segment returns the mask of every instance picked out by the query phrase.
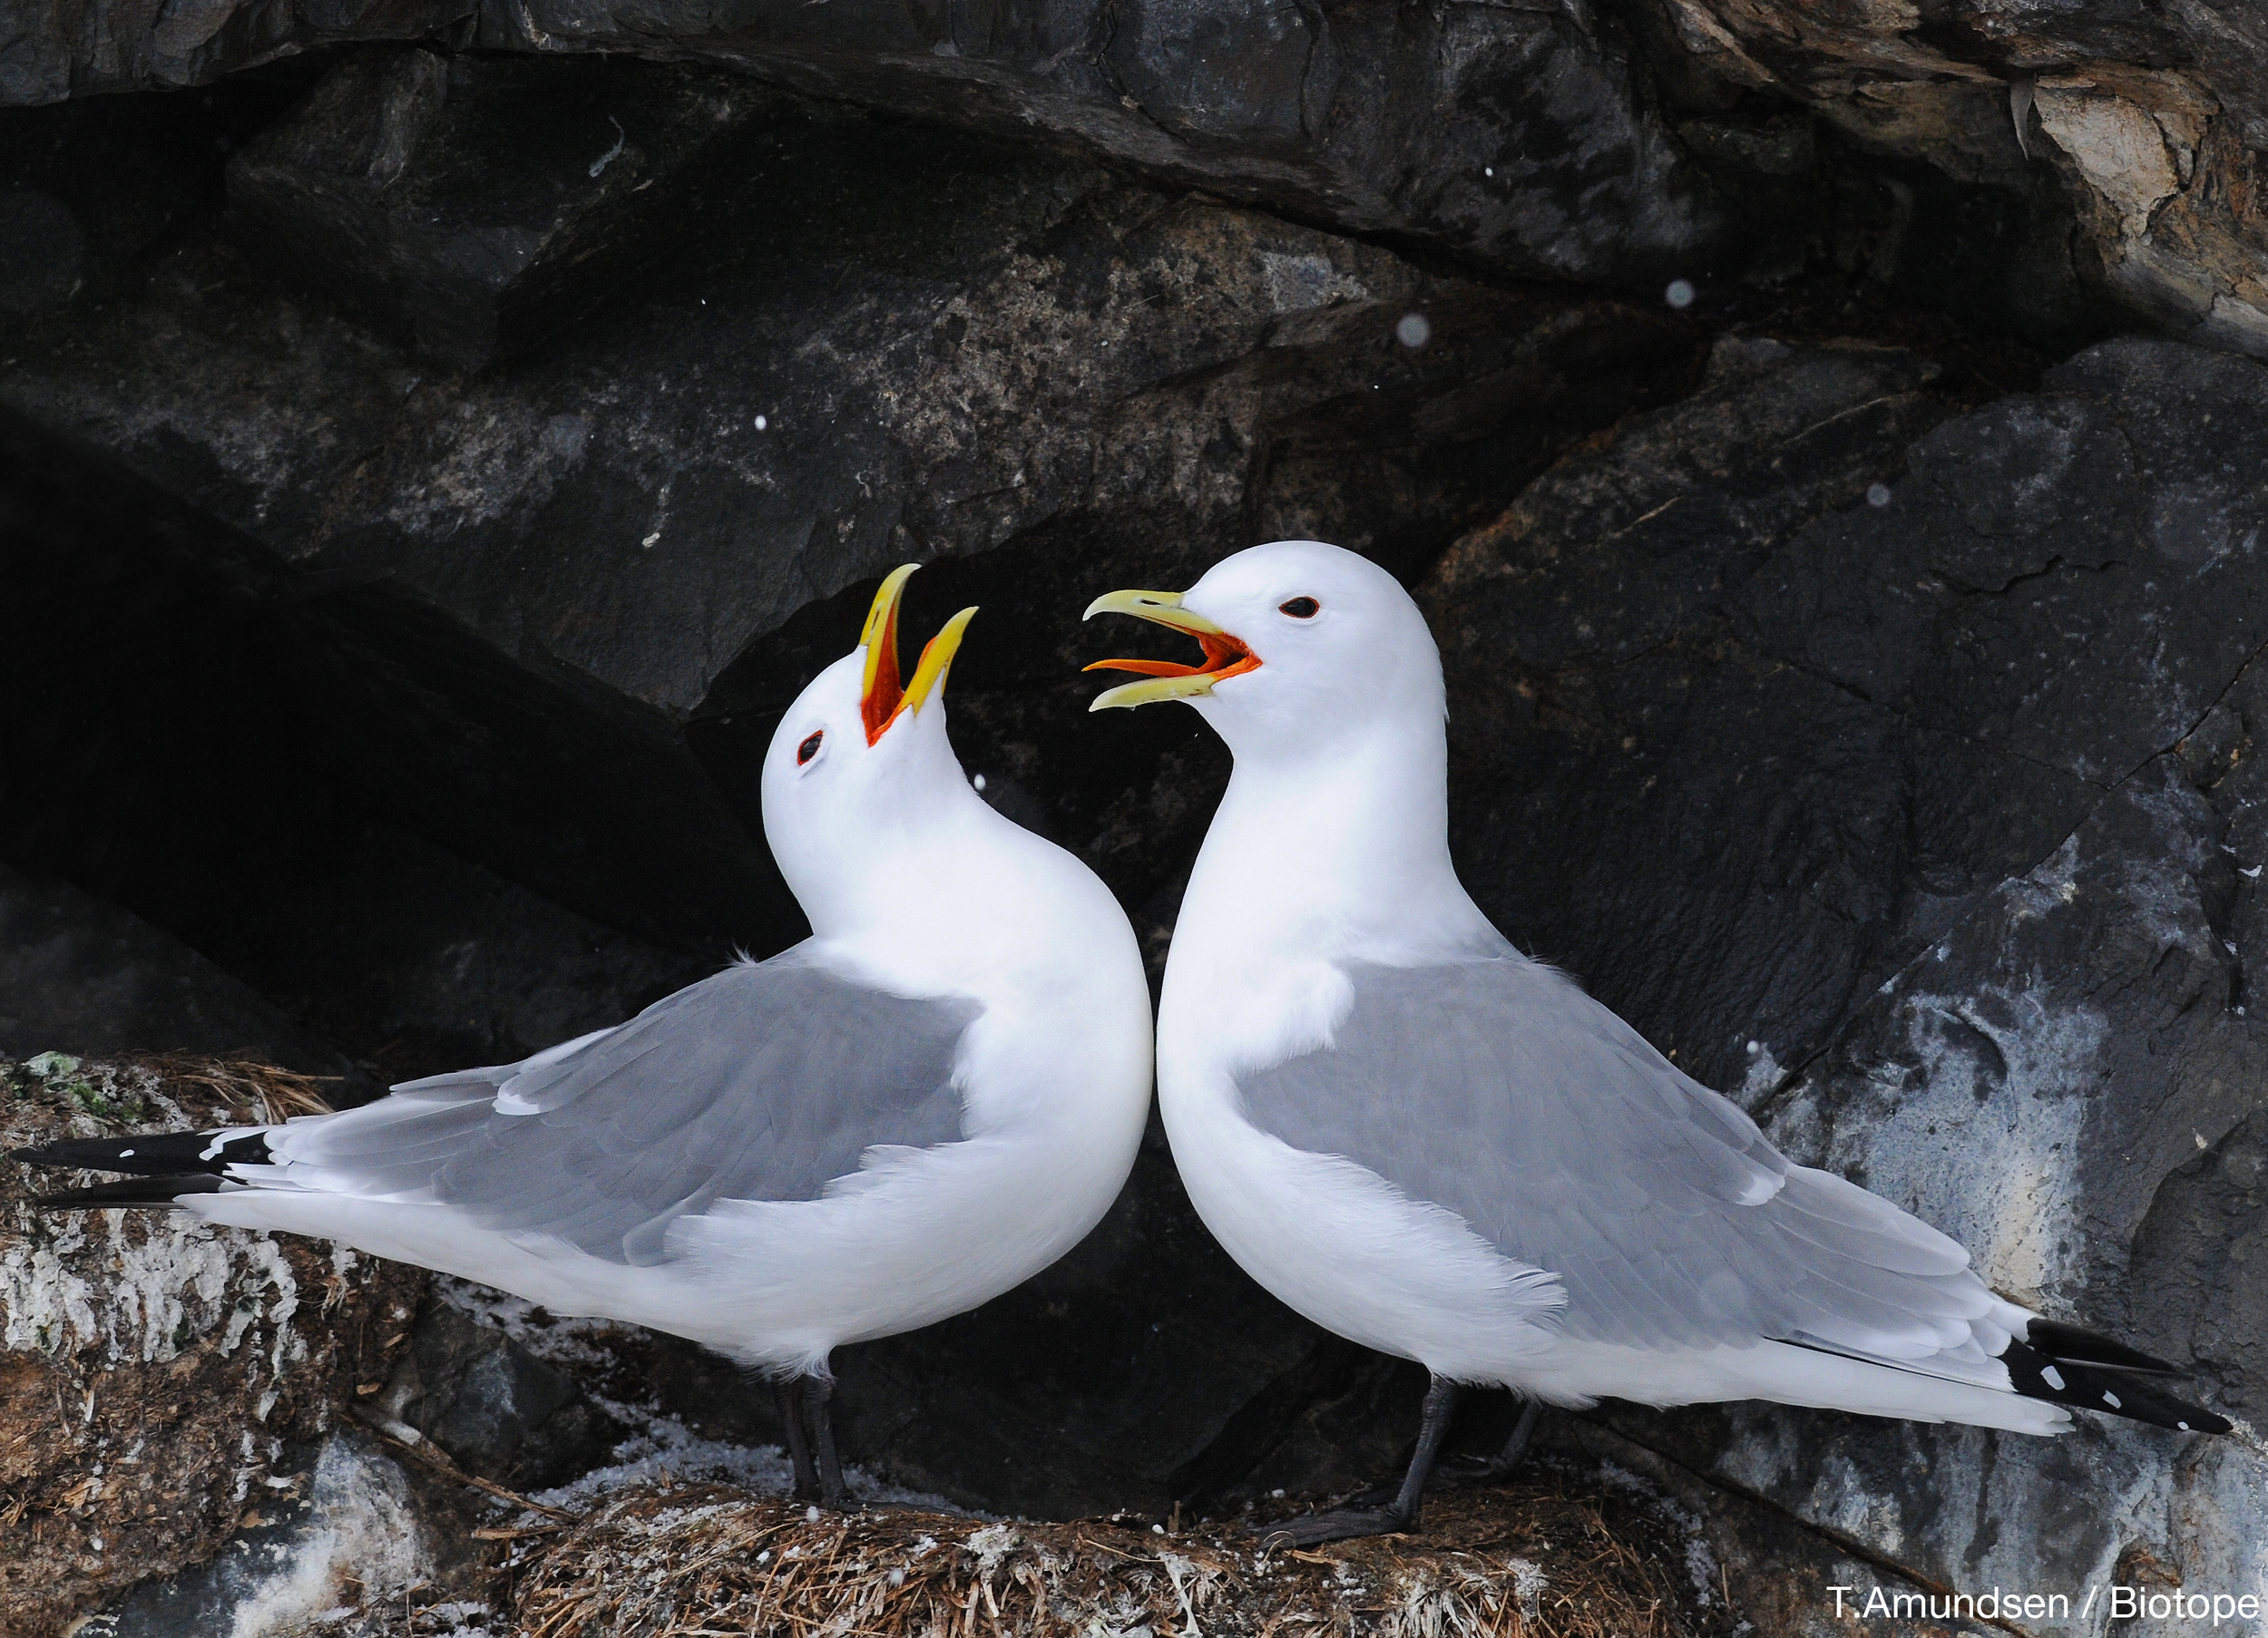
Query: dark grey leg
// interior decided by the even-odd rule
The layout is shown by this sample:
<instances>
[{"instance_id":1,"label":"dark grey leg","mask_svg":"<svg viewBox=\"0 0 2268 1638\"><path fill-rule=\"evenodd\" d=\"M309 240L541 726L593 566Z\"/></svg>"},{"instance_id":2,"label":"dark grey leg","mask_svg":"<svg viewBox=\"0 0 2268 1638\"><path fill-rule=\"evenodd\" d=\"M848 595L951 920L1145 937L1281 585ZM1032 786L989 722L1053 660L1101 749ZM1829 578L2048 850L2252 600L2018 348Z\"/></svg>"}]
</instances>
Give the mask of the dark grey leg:
<instances>
[{"instance_id":1,"label":"dark grey leg","mask_svg":"<svg viewBox=\"0 0 2268 1638\"><path fill-rule=\"evenodd\" d=\"M797 1376L777 1383L777 1403L793 1467L795 1485L794 1495L797 1501L811 1502L820 1499L821 1486L814 1458L806 1410L806 1389L810 1378Z\"/></svg>"},{"instance_id":2,"label":"dark grey leg","mask_svg":"<svg viewBox=\"0 0 2268 1638\"><path fill-rule=\"evenodd\" d=\"M1453 1416L1461 1389L1454 1383L1435 1376L1425 1399L1418 1442L1396 1500L1383 1507L1345 1509L1302 1516L1271 1527L1263 1533L1263 1549L1307 1546L1331 1541L1410 1531L1419 1524L1424 1487Z\"/></svg>"},{"instance_id":3,"label":"dark grey leg","mask_svg":"<svg viewBox=\"0 0 2268 1638\"><path fill-rule=\"evenodd\" d=\"M1402 1519L1401 1529L1414 1529L1420 1519L1423 1490L1451 1423L1462 1389L1456 1383L1434 1378L1424 1401L1418 1443L1393 1508Z\"/></svg>"},{"instance_id":4,"label":"dark grey leg","mask_svg":"<svg viewBox=\"0 0 2268 1638\"><path fill-rule=\"evenodd\" d=\"M1528 1453L1542 1409L1540 1401L1530 1400L1524 1405L1517 1423L1503 1448L1489 1467L1486 1477L1491 1482L1503 1478L1518 1468Z\"/></svg>"},{"instance_id":5,"label":"dark grey leg","mask_svg":"<svg viewBox=\"0 0 2268 1638\"><path fill-rule=\"evenodd\" d=\"M1435 1473L1435 1483L1451 1482L1460 1487L1495 1485L1505 1481L1519 1469L1528 1455L1544 1408L1540 1401L1523 1402L1516 1424L1501 1450L1487 1459L1464 1455L1444 1460Z\"/></svg>"},{"instance_id":6,"label":"dark grey leg","mask_svg":"<svg viewBox=\"0 0 2268 1638\"><path fill-rule=\"evenodd\" d=\"M815 1453L820 1501L830 1510L842 1511L847 1508L848 1497L839 1461L832 1423L831 1404L832 1379L815 1376L806 1378L806 1403L810 1420L811 1442Z\"/></svg>"}]
</instances>

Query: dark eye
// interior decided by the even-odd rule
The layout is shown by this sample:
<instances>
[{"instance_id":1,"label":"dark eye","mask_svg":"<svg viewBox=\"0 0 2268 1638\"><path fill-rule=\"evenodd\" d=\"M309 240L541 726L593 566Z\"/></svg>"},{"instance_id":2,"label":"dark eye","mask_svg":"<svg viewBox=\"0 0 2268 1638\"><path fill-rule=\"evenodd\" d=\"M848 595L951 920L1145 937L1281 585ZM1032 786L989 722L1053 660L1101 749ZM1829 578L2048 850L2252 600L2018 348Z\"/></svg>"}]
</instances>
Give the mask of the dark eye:
<instances>
[{"instance_id":1,"label":"dark eye","mask_svg":"<svg viewBox=\"0 0 2268 1638\"><path fill-rule=\"evenodd\" d=\"M807 765L818 753L824 737L824 730L815 731L800 743L796 756L798 765Z\"/></svg>"},{"instance_id":2,"label":"dark eye","mask_svg":"<svg viewBox=\"0 0 2268 1638\"><path fill-rule=\"evenodd\" d=\"M1279 605L1279 611L1294 619L1305 619L1313 618L1319 610L1319 603L1312 597L1301 596L1290 600Z\"/></svg>"}]
</instances>

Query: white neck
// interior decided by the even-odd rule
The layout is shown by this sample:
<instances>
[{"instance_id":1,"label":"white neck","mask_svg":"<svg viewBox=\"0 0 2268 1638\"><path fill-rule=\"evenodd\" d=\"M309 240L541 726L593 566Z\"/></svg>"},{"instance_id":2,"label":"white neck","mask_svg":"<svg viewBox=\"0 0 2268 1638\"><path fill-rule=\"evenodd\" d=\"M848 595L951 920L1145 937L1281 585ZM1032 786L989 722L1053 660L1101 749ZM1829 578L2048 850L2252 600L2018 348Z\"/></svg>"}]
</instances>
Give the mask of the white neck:
<instances>
[{"instance_id":1,"label":"white neck","mask_svg":"<svg viewBox=\"0 0 2268 1638\"><path fill-rule=\"evenodd\" d=\"M1447 848L1446 738L1438 717L1413 724L1399 716L1369 725L1361 738L1299 752L1242 750L1192 874L1175 939L1177 955L1188 943L1221 957L1357 953L1384 960L1422 960L1501 941L1458 882Z\"/></svg>"}]
</instances>

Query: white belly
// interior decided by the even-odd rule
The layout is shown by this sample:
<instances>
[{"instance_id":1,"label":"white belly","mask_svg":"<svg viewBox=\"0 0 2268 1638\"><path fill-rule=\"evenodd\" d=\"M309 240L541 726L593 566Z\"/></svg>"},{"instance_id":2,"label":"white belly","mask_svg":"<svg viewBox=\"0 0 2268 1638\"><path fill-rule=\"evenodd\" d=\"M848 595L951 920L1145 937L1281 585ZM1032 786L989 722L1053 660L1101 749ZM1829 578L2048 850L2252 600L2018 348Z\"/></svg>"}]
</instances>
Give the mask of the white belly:
<instances>
[{"instance_id":1,"label":"white belly","mask_svg":"<svg viewBox=\"0 0 2268 1638\"><path fill-rule=\"evenodd\" d=\"M1140 1121L1115 1109L1107 1119L1021 1122L1015 1129L931 1148L869 1150L868 1165L816 1201L726 1201L671 1226L666 1262L637 1267L591 1255L554 1238L484 1230L451 1207L276 1187L191 1196L181 1207L209 1221L315 1235L507 1290L561 1313L619 1319L689 1337L753 1366L820 1371L834 1346L916 1328L982 1304L1044 1268L1081 1240L1116 1199L1139 1140Z\"/></svg>"}]
</instances>

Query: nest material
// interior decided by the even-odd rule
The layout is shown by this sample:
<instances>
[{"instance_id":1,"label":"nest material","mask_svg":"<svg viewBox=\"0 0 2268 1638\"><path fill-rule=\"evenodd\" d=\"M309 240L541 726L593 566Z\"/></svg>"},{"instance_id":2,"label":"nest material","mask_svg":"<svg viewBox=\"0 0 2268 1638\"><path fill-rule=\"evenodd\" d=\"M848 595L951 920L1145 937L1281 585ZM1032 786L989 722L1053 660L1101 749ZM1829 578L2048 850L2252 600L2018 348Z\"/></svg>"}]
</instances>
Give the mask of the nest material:
<instances>
[{"instance_id":1,"label":"nest material","mask_svg":"<svg viewBox=\"0 0 2268 1638\"><path fill-rule=\"evenodd\" d=\"M525 1638L720 1638L724 1634L810 1634L816 1638L976 1638L980 1634L1061 1634L1081 1638L1311 1638L1323 1634L1412 1638L1713 1638L1735 1627L1696 1537L1643 1497L1555 1464L1509 1487L1450 1493L1428 1503L1422 1534L1262 1554L1251 1522L1166 1533L1129 1522L985 1523L963 1516L889 1506L843 1516L716 1485L653 1486L621 1496L562 1534L533 1526L519 1576L518 1624Z\"/></svg>"}]
</instances>

